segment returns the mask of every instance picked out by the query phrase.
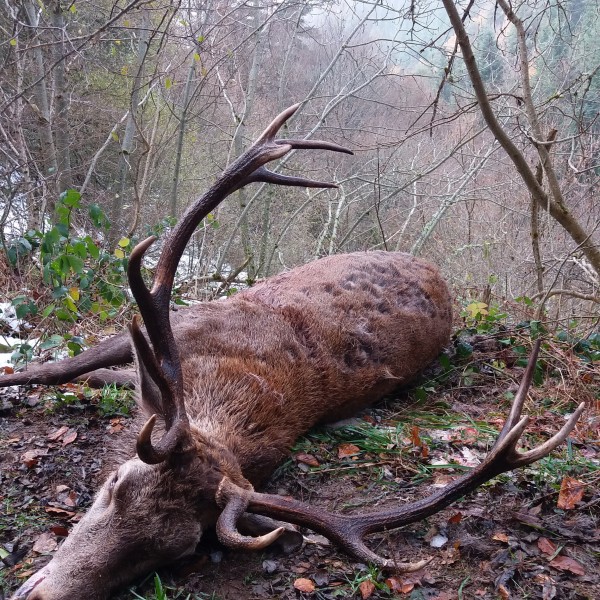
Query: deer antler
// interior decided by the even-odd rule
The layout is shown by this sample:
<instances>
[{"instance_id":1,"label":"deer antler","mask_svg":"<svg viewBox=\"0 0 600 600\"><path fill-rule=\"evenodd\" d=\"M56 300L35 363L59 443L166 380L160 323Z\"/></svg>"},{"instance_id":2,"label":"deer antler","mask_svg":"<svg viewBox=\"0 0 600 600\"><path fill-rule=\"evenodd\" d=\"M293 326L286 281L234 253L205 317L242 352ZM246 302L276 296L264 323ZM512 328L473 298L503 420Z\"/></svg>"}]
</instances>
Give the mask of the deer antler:
<instances>
[{"instance_id":1,"label":"deer antler","mask_svg":"<svg viewBox=\"0 0 600 600\"><path fill-rule=\"evenodd\" d=\"M150 464L162 463L178 446L182 446L189 435L189 423L183 400L183 381L179 355L169 319L169 305L176 269L188 241L202 219L230 194L249 183L258 182L295 186L335 188L335 184L276 174L266 169L264 165L285 155L294 149L321 149L353 154L350 150L329 142L312 140L276 139L275 135L301 105L295 104L278 115L253 145L228 167L206 193L190 206L170 235L164 246L157 265L151 291L146 287L141 274L141 262L146 251L157 238L151 237L139 243L131 253L128 270L130 287L139 307L151 344L146 339L134 317L130 331L141 374L141 394L154 398L152 402L165 418L165 435L155 447L150 440L156 418L154 414L146 423L138 436L137 451L141 460Z\"/></svg>"},{"instance_id":2,"label":"deer antler","mask_svg":"<svg viewBox=\"0 0 600 600\"><path fill-rule=\"evenodd\" d=\"M522 453L517 450L517 444L530 418L520 416L532 379L540 345L539 340L535 345L509 416L491 451L480 465L431 496L394 509L355 515L343 515L322 510L285 497L263 494L240 488L225 477L221 483L217 500L224 508L218 523L218 532L228 531L226 540L234 539L231 530L235 530L241 507L247 511L264 515L299 525L303 525L328 537L358 559L401 572L416 570L427 564L428 560L417 563L400 563L377 555L366 546L363 539L368 534L399 527L422 519L441 510L456 500L497 475L532 463L547 455L567 438L586 406L581 403L559 432L537 448ZM241 537L236 546L249 547L249 542Z\"/></svg>"}]
</instances>

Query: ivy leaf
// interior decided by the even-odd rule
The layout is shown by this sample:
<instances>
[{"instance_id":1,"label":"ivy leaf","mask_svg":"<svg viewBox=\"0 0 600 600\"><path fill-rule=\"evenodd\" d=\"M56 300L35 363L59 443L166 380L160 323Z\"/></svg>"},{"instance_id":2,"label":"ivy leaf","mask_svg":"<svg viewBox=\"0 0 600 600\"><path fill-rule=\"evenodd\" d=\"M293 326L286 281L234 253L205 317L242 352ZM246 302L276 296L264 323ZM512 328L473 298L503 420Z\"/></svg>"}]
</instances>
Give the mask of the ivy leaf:
<instances>
[{"instance_id":1,"label":"ivy leaf","mask_svg":"<svg viewBox=\"0 0 600 600\"><path fill-rule=\"evenodd\" d=\"M43 350L47 350L58 346L63 343L64 339L62 335L54 334L50 336L50 337L40 344L40 348Z\"/></svg>"},{"instance_id":2,"label":"ivy leaf","mask_svg":"<svg viewBox=\"0 0 600 600\"><path fill-rule=\"evenodd\" d=\"M61 194L60 199L62 203L66 206L70 208L79 208L80 206L81 194L77 190L69 189Z\"/></svg>"},{"instance_id":3,"label":"ivy leaf","mask_svg":"<svg viewBox=\"0 0 600 600\"><path fill-rule=\"evenodd\" d=\"M88 235L84 240L87 247L87 251L91 257L95 260L98 260L100 253L100 251L98 247Z\"/></svg>"},{"instance_id":4,"label":"ivy leaf","mask_svg":"<svg viewBox=\"0 0 600 600\"><path fill-rule=\"evenodd\" d=\"M69 255L68 254L67 259L70 267L73 272L77 274L82 274L84 267L84 263L82 259L77 256Z\"/></svg>"}]
</instances>

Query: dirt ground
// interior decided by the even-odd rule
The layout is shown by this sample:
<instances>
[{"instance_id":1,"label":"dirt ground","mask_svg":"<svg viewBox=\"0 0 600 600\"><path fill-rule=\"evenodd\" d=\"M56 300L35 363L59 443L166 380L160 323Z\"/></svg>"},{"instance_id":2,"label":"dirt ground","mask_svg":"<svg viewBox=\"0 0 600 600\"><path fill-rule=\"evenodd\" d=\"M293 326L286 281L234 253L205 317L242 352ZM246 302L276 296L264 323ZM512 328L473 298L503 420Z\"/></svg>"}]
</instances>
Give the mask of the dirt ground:
<instances>
[{"instance_id":1,"label":"dirt ground","mask_svg":"<svg viewBox=\"0 0 600 600\"><path fill-rule=\"evenodd\" d=\"M421 522L369 539L370 547L402 561L433 558L426 567L410 575L386 573L355 561L325 539L306 530L303 548L289 556L273 551L252 554L229 551L208 535L194 557L159 573L167 598L257 599L331 598L492 599L600 599L600 456L598 402L600 375L591 365L582 365L577 376L584 379L570 383L550 371L542 386L533 389L526 407L532 415L530 444L559 429L576 400L585 399L590 405L568 443L536 465L496 479L447 509ZM301 439L288 462L272 477L268 491L289 495L335 511L358 512L388 507L428 495L482 457L511 404L505 396L517 383L523 370L515 365L498 373L483 367L495 358L475 352L468 364L480 365L465 379L465 364L451 377L395 396L336 428L322 428ZM47 562L72 525L91 502L105 456L130 420L125 416L100 416L97 397L68 387L70 402L64 401L65 387L58 391L39 388L0 388L0 600L8 597L25 578ZM121 598L158 598L152 575L117 597Z\"/></svg>"}]
</instances>

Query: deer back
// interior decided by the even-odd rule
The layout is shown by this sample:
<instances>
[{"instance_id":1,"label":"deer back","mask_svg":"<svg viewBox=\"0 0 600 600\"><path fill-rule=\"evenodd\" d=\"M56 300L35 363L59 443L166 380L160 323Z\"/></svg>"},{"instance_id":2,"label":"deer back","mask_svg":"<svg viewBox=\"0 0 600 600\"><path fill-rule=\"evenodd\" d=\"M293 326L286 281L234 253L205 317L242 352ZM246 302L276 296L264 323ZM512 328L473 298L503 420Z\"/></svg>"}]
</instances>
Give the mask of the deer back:
<instances>
[{"instance_id":1,"label":"deer back","mask_svg":"<svg viewBox=\"0 0 600 600\"><path fill-rule=\"evenodd\" d=\"M436 356L448 341L451 323L451 306L448 290L437 269L428 263L403 253L363 252L324 258L267 280L223 302L209 303L195 309L193 319L174 331L181 356L187 414L193 427L225 444L237 458L244 476L255 484L268 475L287 454L295 439L316 423L341 419L369 404L399 385L409 382Z\"/></svg>"}]
</instances>

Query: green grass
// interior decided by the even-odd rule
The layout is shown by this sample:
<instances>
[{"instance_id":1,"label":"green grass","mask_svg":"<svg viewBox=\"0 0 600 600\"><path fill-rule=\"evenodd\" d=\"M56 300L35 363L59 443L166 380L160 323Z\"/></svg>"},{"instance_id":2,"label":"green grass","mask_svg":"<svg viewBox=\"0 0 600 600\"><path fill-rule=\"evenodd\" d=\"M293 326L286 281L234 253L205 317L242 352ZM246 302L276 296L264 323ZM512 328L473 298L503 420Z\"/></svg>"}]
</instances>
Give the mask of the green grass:
<instances>
[{"instance_id":1,"label":"green grass","mask_svg":"<svg viewBox=\"0 0 600 600\"><path fill-rule=\"evenodd\" d=\"M188 593L184 590L164 585L158 574L155 573L153 577L153 590L145 595L141 595L131 588L131 598L138 600L219 600L219 597L214 592L210 594L201 593L195 594Z\"/></svg>"}]
</instances>

